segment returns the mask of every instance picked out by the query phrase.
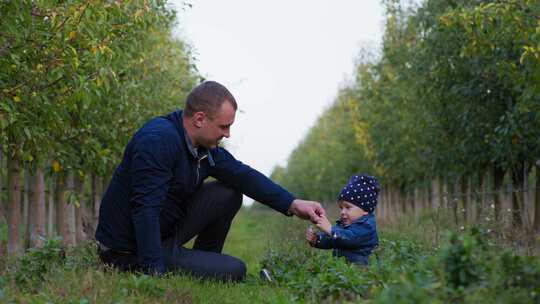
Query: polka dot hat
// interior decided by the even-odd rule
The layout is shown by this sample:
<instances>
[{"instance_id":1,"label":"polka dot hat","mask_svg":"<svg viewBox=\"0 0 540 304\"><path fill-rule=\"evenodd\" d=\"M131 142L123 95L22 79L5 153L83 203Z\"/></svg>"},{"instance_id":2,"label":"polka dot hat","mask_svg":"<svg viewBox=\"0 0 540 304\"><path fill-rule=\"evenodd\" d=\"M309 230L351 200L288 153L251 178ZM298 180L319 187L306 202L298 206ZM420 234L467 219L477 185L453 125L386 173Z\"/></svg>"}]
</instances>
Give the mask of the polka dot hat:
<instances>
[{"instance_id":1,"label":"polka dot hat","mask_svg":"<svg viewBox=\"0 0 540 304\"><path fill-rule=\"evenodd\" d=\"M376 178L365 174L361 174L359 175L355 175L350 179L348 183L341 191L338 197L338 200L343 200L351 203L357 206L365 211L370 213L374 211L377 204L377 197L380 190L379 184Z\"/></svg>"}]
</instances>

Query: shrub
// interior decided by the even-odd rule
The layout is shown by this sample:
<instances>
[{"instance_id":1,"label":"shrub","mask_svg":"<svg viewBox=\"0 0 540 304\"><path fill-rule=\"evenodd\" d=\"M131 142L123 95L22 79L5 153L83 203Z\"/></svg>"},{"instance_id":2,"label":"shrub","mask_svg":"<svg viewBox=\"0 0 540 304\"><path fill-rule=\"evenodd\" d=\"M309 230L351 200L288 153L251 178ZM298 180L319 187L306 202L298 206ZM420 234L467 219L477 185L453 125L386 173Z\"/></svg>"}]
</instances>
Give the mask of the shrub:
<instances>
[{"instance_id":1,"label":"shrub","mask_svg":"<svg viewBox=\"0 0 540 304\"><path fill-rule=\"evenodd\" d=\"M490 256L487 251L487 242L486 244L487 235L477 228L473 228L470 233L459 234L451 233L448 244L444 246L441 252L441 259L444 266L444 275L447 284L454 289L461 290L473 284L485 279L486 273L486 263Z\"/></svg>"},{"instance_id":2,"label":"shrub","mask_svg":"<svg viewBox=\"0 0 540 304\"><path fill-rule=\"evenodd\" d=\"M462 233L450 233L447 241L439 251L421 246L412 241L381 238L381 246L372 256L369 267L361 267L330 256L329 251L315 250L304 247L296 247L291 243L283 249L270 251L262 261L262 265L271 271L277 283L291 289L296 301L313 303L322 302L339 302L365 300L369 299L375 303L437 303L460 302L483 303L499 302L503 299L525 303L537 303L540 293L540 259L536 256L520 256L510 252L504 252L490 243L490 236L482 230L473 228Z\"/></svg>"},{"instance_id":3,"label":"shrub","mask_svg":"<svg viewBox=\"0 0 540 304\"><path fill-rule=\"evenodd\" d=\"M49 270L62 264L65 262L65 252L62 246L61 238L53 238L45 241L43 248L31 248L20 258L18 266L14 274L15 282L24 289L36 290L42 283L45 275Z\"/></svg>"}]
</instances>

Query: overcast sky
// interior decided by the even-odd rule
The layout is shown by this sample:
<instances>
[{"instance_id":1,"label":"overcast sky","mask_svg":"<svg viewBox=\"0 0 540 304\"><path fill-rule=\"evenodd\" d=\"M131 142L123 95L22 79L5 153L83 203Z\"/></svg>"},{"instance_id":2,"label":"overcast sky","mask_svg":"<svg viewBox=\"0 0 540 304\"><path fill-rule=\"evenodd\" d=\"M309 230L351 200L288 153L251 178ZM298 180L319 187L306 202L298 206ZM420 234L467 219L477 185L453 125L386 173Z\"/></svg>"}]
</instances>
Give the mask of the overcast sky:
<instances>
[{"instance_id":1,"label":"overcast sky","mask_svg":"<svg viewBox=\"0 0 540 304\"><path fill-rule=\"evenodd\" d=\"M197 66L202 75L225 85L234 95L239 105L236 121L232 128L231 137L226 143L227 148L238 159L267 175L271 174L275 165L285 165L289 155L314 124L318 116L332 103L341 85L352 77L354 62L361 48L366 45L377 48L381 41L383 30L383 8L379 0L292 0L252 1L229 0L225 1L191 0L191 9L181 4L187 1L171 1L177 6L179 21L177 35L190 44L195 52Z\"/></svg>"}]
</instances>

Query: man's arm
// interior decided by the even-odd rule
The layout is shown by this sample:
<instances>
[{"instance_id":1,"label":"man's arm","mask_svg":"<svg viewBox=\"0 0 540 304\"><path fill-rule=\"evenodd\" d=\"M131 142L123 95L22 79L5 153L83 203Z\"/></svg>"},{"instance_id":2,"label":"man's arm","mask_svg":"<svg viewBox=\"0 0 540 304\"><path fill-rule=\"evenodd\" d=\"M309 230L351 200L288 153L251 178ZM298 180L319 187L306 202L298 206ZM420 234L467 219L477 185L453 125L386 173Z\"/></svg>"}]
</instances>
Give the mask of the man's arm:
<instances>
[{"instance_id":1,"label":"man's arm","mask_svg":"<svg viewBox=\"0 0 540 304\"><path fill-rule=\"evenodd\" d=\"M172 171L173 161L169 156L167 144L163 140L156 135L147 135L134 141L132 162L130 167L131 181L131 209L137 245L138 261L144 272L150 274L164 274L165 268L161 247L161 240L159 216L163 205L172 175Z\"/></svg>"},{"instance_id":2,"label":"man's arm","mask_svg":"<svg viewBox=\"0 0 540 304\"><path fill-rule=\"evenodd\" d=\"M250 197L269 206L275 210L287 215L295 215L303 219L311 219L314 223L317 219L319 214L324 214L324 210L319 203L297 199L290 193L282 187L271 180L261 173L235 159L229 152L222 148L217 148L212 150L212 155L215 162L215 167L211 168L210 175L231 186Z\"/></svg>"}]
</instances>

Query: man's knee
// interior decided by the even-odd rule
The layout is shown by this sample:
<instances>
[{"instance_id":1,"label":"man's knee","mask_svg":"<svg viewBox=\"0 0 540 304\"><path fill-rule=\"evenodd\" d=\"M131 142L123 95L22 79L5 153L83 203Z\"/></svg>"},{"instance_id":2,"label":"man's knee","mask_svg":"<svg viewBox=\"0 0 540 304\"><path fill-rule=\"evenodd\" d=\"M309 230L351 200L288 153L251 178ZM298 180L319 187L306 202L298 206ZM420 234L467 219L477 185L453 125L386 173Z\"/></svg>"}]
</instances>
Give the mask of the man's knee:
<instances>
[{"instance_id":1,"label":"man's knee","mask_svg":"<svg viewBox=\"0 0 540 304\"><path fill-rule=\"evenodd\" d=\"M243 195L242 193L220 182L216 182L215 187L218 189L216 189L219 193L219 197L225 201L227 205L234 210L236 211L235 212L239 210L242 205Z\"/></svg>"},{"instance_id":2,"label":"man's knee","mask_svg":"<svg viewBox=\"0 0 540 304\"><path fill-rule=\"evenodd\" d=\"M227 280L234 281L243 281L245 278L247 270L246 264L241 260L232 256L230 260L226 265L227 269L223 272L226 273L226 277L221 279Z\"/></svg>"},{"instance_id":3,"label":"man's knee","mask_svg":"<svg viewBox=\"0 0 540 304\"><path fill-rule=\"evenodd\" d=\"M230 195L230 201L236 211L237 211L241 208L243 199L243 194L240 192L231 188L229 188L232 192Z\"/></svg>"}]
</instances>

